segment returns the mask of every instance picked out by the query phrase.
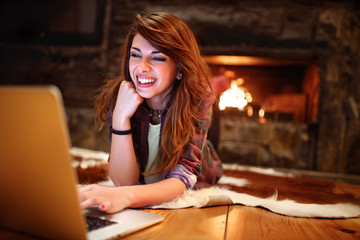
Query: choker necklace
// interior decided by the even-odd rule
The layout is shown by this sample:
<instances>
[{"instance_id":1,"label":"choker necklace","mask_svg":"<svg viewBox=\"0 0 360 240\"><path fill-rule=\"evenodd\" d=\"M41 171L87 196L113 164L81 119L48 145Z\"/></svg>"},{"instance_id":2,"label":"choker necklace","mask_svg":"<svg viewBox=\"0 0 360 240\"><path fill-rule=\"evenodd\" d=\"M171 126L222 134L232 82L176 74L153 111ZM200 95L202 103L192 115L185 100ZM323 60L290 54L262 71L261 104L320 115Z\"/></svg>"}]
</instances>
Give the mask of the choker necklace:
<instances>
[{"instance_id":1,"label":"choker necklace","mask_svg":"<svg viewBox=\"0 0 360 240\"><path fill-rule=\"evenodd\" d=\"M165 110L154 110L150 109L150 123L154 125L160 124L161 122L161 116L164 111Z\"/></svg>"}]
</instances>

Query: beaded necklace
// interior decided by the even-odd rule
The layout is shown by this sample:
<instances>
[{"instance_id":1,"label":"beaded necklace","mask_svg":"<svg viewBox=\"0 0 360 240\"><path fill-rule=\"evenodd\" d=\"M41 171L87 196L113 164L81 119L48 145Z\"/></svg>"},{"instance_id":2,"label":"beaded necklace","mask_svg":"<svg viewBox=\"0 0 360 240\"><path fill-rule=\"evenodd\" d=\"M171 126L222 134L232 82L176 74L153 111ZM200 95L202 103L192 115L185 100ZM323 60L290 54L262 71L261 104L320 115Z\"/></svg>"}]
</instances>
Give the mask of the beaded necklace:
<instances>
[{"instance_id":1,"label":"beaded necklace","mask_svg":"<svg viewBox=\"0 0 360 240\"><path fill-rule=\"evenodd\" d=\"M154 125L160 124L161 122L161 116L164 111L165 110L154 110L150 109L150 123Z\"/></svg>"}]
</instances>

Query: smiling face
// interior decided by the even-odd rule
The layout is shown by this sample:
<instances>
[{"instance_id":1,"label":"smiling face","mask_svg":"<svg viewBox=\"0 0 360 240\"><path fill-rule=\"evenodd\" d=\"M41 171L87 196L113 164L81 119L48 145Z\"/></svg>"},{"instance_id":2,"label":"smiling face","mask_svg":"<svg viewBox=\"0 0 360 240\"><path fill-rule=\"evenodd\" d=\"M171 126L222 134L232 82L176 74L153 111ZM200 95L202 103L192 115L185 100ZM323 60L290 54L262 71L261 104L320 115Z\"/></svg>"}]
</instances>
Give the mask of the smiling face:
<instances>
[{"instance_id":1,"label":"smiling face","mask_svg":"<svg viewBox=\"0 0 360 240\"><path fill-rule=\"evenodd\" d=\"M131 78L139 95L144 98L149 107L155 110L161 110L165 108L167 104L167 100L166 98L173 88L178 72L176 63L171 58L157 50L151 43L139 34L135 34L130 51L129 70Z\"/></svg>"}]
</instances>

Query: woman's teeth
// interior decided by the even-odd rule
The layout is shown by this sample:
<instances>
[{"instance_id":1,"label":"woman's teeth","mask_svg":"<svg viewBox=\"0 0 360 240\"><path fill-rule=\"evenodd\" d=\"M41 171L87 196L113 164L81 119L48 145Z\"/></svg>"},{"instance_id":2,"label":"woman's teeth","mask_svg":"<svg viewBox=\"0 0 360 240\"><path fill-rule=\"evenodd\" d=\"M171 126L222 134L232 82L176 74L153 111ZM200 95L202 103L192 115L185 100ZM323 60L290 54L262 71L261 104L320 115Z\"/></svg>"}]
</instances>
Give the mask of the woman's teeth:
<instances>
[{"instance_id":1,"label":"woman's teeth","mask_svg":"<svg viewBox=\"0 0 360 240\"><path fill-rule=\"evenodd\" d=\"M151 77L151 79L147 78L138 78L138 81L142 84L147 84L152 83L156 81L156 79L152 79Z\"/></svg>"}]
</instances>

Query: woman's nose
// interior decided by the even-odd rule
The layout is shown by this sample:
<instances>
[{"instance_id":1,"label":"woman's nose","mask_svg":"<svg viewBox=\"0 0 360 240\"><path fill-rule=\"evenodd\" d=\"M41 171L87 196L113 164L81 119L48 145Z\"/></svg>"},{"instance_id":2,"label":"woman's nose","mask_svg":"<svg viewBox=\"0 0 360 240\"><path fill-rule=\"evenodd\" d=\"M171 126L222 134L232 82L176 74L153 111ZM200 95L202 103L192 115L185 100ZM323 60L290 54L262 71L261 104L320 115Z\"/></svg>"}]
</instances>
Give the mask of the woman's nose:
<instances>
[{"instance_id":1,"label":"woman's nose","mask_svg":"<svg viewBox=\"0 0 360 240\"><path fill-rule=\"evenodd\" d=\"M143 58L140 63L139 65L139 69L141 73L147 72L150 71L150 66L147 59Z\"/></svg>"}]
</instances>

